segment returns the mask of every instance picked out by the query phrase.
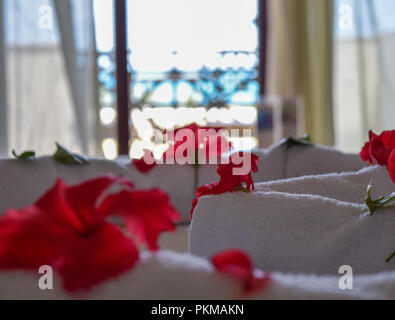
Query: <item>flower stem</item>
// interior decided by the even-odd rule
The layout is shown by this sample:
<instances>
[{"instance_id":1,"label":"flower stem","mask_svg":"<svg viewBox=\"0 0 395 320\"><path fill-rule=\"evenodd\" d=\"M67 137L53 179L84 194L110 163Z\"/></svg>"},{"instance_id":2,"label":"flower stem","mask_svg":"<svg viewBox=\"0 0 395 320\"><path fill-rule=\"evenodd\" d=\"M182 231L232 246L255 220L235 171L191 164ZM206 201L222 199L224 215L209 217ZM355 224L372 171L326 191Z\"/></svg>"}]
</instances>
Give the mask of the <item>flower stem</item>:
<instances>
[{"instance_id":1,"label":"flower stem","mask_svg":"<svg viewBox=\"0 0 395 320\"><path fill-rule=\"evenodd\" d=\"M193 165L194 169L194 194L197 188L198 188L199 178L199 164L195 164Z\"/></svg>"},{"instance_id":2,"label":"flower stem","mask_svg":"<svg viewBox=\"0 0 395 320\"><path fill-rule=\"evenodd\" d=\"M386 260L387 264L388 263L395 257L395 250Z\"/></svg>"},{"instance_id":3,"label":"flower stem","mask_svg":"<svg viewBox=\"0 0 395 320\"><path fill-rule=\"evenodd\" d=\"M375 200L372 199L372 191L373 187L371 182L370 182L367 188L367 195L365 199L365 202L370 212L370 216L373 216L374 212L379 209L385 207L391 206L389 204L395 201L395 192L385 197L383 196Z\"/></svg>"}]
</instances>

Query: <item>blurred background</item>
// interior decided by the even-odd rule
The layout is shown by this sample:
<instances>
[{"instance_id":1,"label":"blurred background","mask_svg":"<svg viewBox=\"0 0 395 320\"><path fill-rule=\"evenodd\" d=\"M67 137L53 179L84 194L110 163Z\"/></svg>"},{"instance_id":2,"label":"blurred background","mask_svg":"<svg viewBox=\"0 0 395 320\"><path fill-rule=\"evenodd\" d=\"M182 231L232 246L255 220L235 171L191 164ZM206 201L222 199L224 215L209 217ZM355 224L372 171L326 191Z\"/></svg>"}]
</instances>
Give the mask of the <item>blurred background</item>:
<instances>
[{"instance_id":1,"label":"blurred background","mask_svg":"<svg viewBox=\"0 0 395 320\"><path fill-rule=\"evenodd\" d=\"M141 157L145 148L160 156L167 145L155 142L157 132L194 123L201 125L252 130L253 136L233 140L236 148L266 147L286 136L299 136L306 132L314 142L333 146L346 151L359 151L370 130L395 129L395 68L391 54L395 49L395 0L0 0L0 155L7 156L13 148L18 151L33 149L39 154L53 153L55 140L75 151L115 160L119 154L128 154L134 158Z\"/></svg>"}]
</instances>

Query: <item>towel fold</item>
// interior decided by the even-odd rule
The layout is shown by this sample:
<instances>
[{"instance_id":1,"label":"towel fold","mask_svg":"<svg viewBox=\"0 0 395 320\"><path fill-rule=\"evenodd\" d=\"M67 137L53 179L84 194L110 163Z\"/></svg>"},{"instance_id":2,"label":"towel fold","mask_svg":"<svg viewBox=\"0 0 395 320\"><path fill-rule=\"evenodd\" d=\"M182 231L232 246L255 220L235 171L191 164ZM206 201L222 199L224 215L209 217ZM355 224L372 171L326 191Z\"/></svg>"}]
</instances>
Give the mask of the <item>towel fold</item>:
<instances>
[{"instance_id":1,"label":"towel fold","mask_svg":"<svg viewBox=\"0 0 395 320\"><path fill-rule=\"evenodd\" d=\"M190 230L190 249L192 254L207 257L218 251L229 248L240 248L249 253L253 259L256 266L265 270L296 273L335 274L341 265L350 265L356 274L368 274L395 269L395 263L385 263L386 258L395 250L395 208L389 208L378 211L374 216L370 217L366 205L350 203L315 195L307 195L272 192L255 192L248 194L239 192L201 198L195 211Z\"/></svg>"},{"instance_id":2,"label":"towel fold","mask_svg":"<svg viewBox=\"0 0 395 320\"><path fill-rule=\"evenodd\" d=\"M275 180L308 175L313 175L329 173L337 173L353 171L358 171L366 165L360 158L359 154L343 153L333 148L320 145L304 146L295 145L288 149L283 144L279 143L267 149L257 149L252 151L260 157L259 161L259 172L253 176L255 181L266 181Z\"/></svg>"},{"instance_id":3,"label":"towel fold","mask_svg":"<svg viewBox=\"0 0 395 320\"><path fill-rule=\"evenodd\" d=\"M317 145L305 147L297 146L287 149L283 144L277 144L267 149L256 149L252 151L259 156L259 172L253 175L254 181L258 182L275 180L306 175L310 175L337 172L357 171L365 166L358 154L347 154L328 147ZM150 171L146 176L149 182L152 187L159 187L166 191L170 196L171 200L182 216L182 222L189 222L192 199L194 198L194 167L191 165L159 165ZM198 177L197 186L208 184L218 180L218 176L216 172L217 165L207 165L198 166Z\"/></svg>"},{"instance_id":4,"label":"towel fold","mask_svg":"<svg viewBox=\"0 0 395 320\"><path fill-rule=\"evenodd\" d=\"M83 165L65 165L54 160L50 157L41 157L41 158L29 160L0 160L0 215L8 208L21 208L32 204L47 190L54 184L57 178L62 178L67 184L75 184L101 175L108 174L121 175L131 180L137 187L144 188L148 186L145 177L136 170L131 170L124 166L112 161L91 159L89 164Z\"/></svg>"},{"instance_id":5,"label":"towel fold","mask_svg":"<svg viewBox=\"0 0 395 320\"><path fill-rule=\"evenodd\" d=\"M359 154L341 152L333 148L320 145L314 145L310 147L296 146L289 149L286 156L286 169L285 178L309 175L315 175L329 173L337 173L353 171L357 171L366 166L366 164L361 159Z\"/></svg>"},{"instance_id":6,"label":"towel fold","mask_svg":"<svg viewBox=\"0 0 395 320\"><path fill-rule=\"evenodd\" d=\"M38 275L25 272L16 272L0 271L0 299L150 299L171 300L202 299L206 300L234 298L240 290L240 285L236 280L215 272L209 261L198 257L166 251L161 251L155 254L143 254L142 260L136 268L121 276L110 280L86 293L71 296L64 292L61 286L60 279L54 273L54 290L41 290L38 286ZM285 274L275 272L271 274L272 281L264 290L253 295L244 297L250 299L395 299L395 272L372 275L355 276L353 280L353 290L342 290L337 286L340 275L332 276L324 276Z\"/></svg>"},{"instance_id":7,"label":"towel fold","mask_svg":"<svg viewBox=\"0 0 395 320\"><path fill-rule=\"evenodd\" d=\"M357 172L335 173L320 175L299 177L281 180L258 183L255 186L257 191L272 191L288 193L321 195L322 196L335 199L342 201L363 204L367 193L366 190L370 182L372 182L373 188L372 196L375 199L379 197L388 195L395 191L395 186L390 178L386 167L376 166L366 167Z\"/></svg>"}]
</instances>

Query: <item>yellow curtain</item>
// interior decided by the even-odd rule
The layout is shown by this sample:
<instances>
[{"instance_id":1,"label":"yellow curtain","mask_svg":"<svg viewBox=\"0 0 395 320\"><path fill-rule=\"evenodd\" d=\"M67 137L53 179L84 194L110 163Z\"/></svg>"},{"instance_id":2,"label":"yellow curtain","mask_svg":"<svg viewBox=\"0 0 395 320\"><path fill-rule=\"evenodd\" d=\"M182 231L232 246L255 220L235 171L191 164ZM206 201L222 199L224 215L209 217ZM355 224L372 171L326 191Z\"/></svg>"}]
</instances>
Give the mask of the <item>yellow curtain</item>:
<instances>
[{"instance_id":1,"label":"yellow curtain","mask_svg":"<svg viewBox=\"0 0 395 320\"><path fill-rule=\"evenodd\" d=\"M268 5L269 32L268 47L268 54L267 93L291 98L302 97L305 105L305 130L311 137L314 142L328 145L332 145L334 141L333 128L332 99L332 64L333 0L269 0Z\"/></svg>"}]
</instances>

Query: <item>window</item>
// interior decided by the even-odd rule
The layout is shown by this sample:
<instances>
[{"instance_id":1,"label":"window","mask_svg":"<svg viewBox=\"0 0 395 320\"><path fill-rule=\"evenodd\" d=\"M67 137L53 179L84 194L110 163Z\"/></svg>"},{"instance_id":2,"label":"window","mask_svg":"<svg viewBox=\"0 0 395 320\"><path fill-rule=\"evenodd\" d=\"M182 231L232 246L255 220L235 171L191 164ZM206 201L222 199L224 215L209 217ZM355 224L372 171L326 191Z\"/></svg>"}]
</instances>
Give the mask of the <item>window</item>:
<instances>
[{"instance_id":1,"label":"window","mask_svg":"<svg viewBox=\"0 0 395 320\"><path fill-rule=\"evenodd\" d=\"M175 120L175 125L180 126L196 121L206 124L248 126L252 127L256 124L257 112L255 107L259 96L259 86L257 80L258 52L258 30L256 24L258 5L256 0L244 0L242 7L239 0L128 0L127 4L130 89L130 99L132 131L131 155L135 157L141 154L143 148L153 148L150 133L153 127L167 129L171 120ZM99 54L98 58L100 93L103 150L107 158L116 158L116 114L114 46L113 4L111 0L95 0L94 7L96 26L96 41ZM256 139L248 142L255 147Z\"/></svg>"}]
</instances>

